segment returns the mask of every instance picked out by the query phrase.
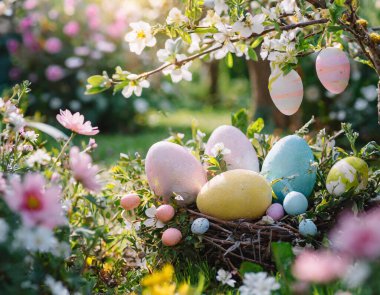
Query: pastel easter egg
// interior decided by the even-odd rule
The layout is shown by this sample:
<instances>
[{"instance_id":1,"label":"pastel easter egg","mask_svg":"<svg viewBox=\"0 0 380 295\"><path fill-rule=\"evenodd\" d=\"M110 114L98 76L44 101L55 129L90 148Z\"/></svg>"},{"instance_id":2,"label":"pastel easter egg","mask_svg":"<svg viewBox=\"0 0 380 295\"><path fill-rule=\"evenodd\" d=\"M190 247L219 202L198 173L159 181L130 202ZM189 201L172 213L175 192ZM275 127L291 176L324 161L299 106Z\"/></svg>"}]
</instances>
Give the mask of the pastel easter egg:
<instances>
[{"instance_id":1,"label":"pastel easter egg","mask_svg":"<svg viewBox=\"0 0 380 295\"><path fill-rule=\"evenodd\" d=\"M201 235L207 232L209 228L209 224L210 226L208 219L204 218L198 218L194 220L191 226L191 229L192 233L199 235Z\"/></svg>"},{"instance_id":2,"label":"pastel easter egg","mask_svg":"<svg viewBox=\"0 0 380 295\"><path fill-rule=\"evenodd\" d=\"M145 169L149 185L156 195L163 197L165 202L167 201L176 194L180 195L183 200L178 202L185 205L192 203L195 199L201 188L207 181L206 173L201 163L185 147L169 142L162 141L154 144L148 151L145 162Z\"/></svg>"},{"instance_id":3,"label":"pastel easter egg","mask_svg":"<svg viewBox=\"0 0 380 295\"><path fill-rule=\"evenodd\" d=\"M326 187L328 192L336 196L339 196L351 189L358 191L366 188L368 181L368 174L369 170L368 166L365 161L357 157L347 157L342 159L335 163L329 172L326 181Z\"/></svg>"},{"instance_id":4,"label":"pastel easter egg","mask_svg":"<svg viewBox=\"0 0 380 295\"><path fill-rule=\"evenodd\" d=\"M259 173L259 163L256 152L251 143L243 132L239 129L235 127L227 125L222 125L214 130L211 135L206 145L205 150L205 154L215 156L215 145L222 143L225 148L229 150L228 154L224 154L223 158L227 165L227 170L240 169L245 169L254 171Z\"/></svg>"},{"instance_id":5,"label":"pastel easter egg","mask_svg":"<svg viewBox=\"0 0 380 295\"><path fill-rule=\"evenodd\" d=\"M157 208L156 213L155 215L157 219L165 223L169 221L174 217L175 213L175 209L170 205L164 204L166 205L162 205Z\"/></svg>"},{"instance_id":6,"label":"pastel easter egg","mask_svg":"<svg viewBox=\"0 0 380 295\"><path fill-rule=\"evenodd\" d=\"M266 214L274 220L277 221L283 218L285 214L284 209L282 205L278 203L274 203L267 209Z\"/></svg>"},{"instance_id":7,"label":"pastel easter egg","mask_svg":"<svg viewBox=\"0 0 380 295\"><path fill-rule=\"evenodd\" d=\"M271 182L276 182L271 186L277 198L276 202L282 203L285 196L291 191L296 191L301 193L307 197L309 197L314 187L316 179L316 170L313 165L314 157L310 147L304 139L296 135L290 135L279 140L270 150L263 163L261 174Z\"/></svg>"},{"instance_id":8,"label":"pastel easter egg","mask_svg":"<svg viewBox=\"0 0 380 295\"><path fill-rule=\"evenodd\" d=\"M278 74L279 73L272 74L269 79L270 81L275 80L271 83L269 91L272 99L275 105L281 113L290 116L297 112L302 102L304 92L301 78L295 70L291 70L286 76L282 73Z\"/></svg>"},{"instance_id":9,"label":"pastel easter egg","mask_svg":"<svg viewBox=\"0 0 380 295\"><path fill-rule=\"evenodd\" d=\"M331 92L337 94L342 93L346 88L348 84L350 75L350 66L349 59L343 51L338 48L333 47L329 47L322 50L319 54L316 60L316 69L318 77L321 82L326 89Z\"/></svg>"},{"instance_id":10,"label":"pastel easter egg","mask_svg":"<svg viewBox=\"0 0 380 295\"><path fill-rule=\"evenodd\" d=\"M295 216L296 215L302 214L306 212L308 205L308 201L306 197L301 193L293 191L286 195L284 200L283 203L284 209L287 214Z\"/></svg>"},{"instance_id":11,"label":"pastel easter egg","mask_svg":"<svg viewBox=\"0 0 380 295\"><path fill-rule=\"evenodd\" d=\"M299 225L299 231L302 236L315 236L317 233L317 228L314 222L310 219L304 219L306 220L302 220Z\"/></svg>"},{"instance_id":12,"label":"pastel easter egg","mask_svg":"<svg viewBox=\"0 0 380 295\"><path fill-rule=\"evenodd\" d=\"M204 214L223 220L233 220L243 218L258 218L263 216L270 205L272 201L271 189L267 181L259 174L253 171L240 169L236 169L221 173L213 178L203 186L198 196L196 201L198 209Z\"/></svg>"},{"instance_id":13,"label":"pastel easter egg","mask_svg":"<svg viewBox=\"0 0 380 295\"><path fill-rule=\"evenodd\" d=\"M181 240L182 239L182 235L180 231L178 229L174 228L169 228L165 230L162 235L162 243L166 246L174 246L178 244Z\"/></svg>"},{"instance_id":14,"label":"pastel easter egg","mask_svg":"<svg viewBox=\"0 0 380 295\"><path fill-rule=\"evenodd\" d=\"M140 202L140 197L136 194L130 194L123 196L120 201L120 206L126 210L132 210L139 206Z\"/></svg>"}]
</instances>

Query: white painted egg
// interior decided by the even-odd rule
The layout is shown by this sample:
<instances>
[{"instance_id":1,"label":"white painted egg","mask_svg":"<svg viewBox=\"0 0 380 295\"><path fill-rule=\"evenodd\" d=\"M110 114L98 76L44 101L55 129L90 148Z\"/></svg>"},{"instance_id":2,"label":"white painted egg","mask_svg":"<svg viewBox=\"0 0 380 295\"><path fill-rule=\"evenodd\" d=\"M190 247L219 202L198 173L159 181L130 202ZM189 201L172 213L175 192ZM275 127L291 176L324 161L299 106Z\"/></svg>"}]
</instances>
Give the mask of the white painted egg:
<instances>
[{"instance_id":1,"label":"white painted egg","mask_svg":"<svg viewBox=\"0 0 380 295\"><path fill-rule=\"evenodd\" d=\"M149 150L146 157L145 166L146 173L149 185L156 195L163 197L164 201L166 202L176 194L180 195L183 200L178 202L182 204L188 204L192 203L203 186L207 181L206 173L202 165L185 147L169 142L162 141L153 145Z\"/></svg>"},{"instance_id":2,"label":"white painted egg","mask_svg":"<svg viewBox=\"0 0 380 295\"><path fill-rule=\"evenodd\" d=\"M334 94L338 94L343 92L346 88L348 84L350 75L350 65L349 60L347 56L343 51L338 48L333 47L329 47L322 50L319 54L316 61L316 69L318 77L321 82L326 89Z\"/></svg>"},{"instance_id":3,"label":"white painted egg","mask_svg":"<svg viewBox=\"0 0 380 295\"><path fill-rule=\"evenodd\" d=\"M224 154L223 158L227 165L227 170L240 169L244 169L259 172L259 163L256 152L251 143L245 135L241 130L233 126L226 125L222 125L214 130L211 135L206 145L205 149L205 153L208 155L215 156L215 149L218 144L223 144L224 148L227 149L227 153Z\"/></svg>"},{"instance_id":4,"label":"white painted egg","mask_svg":"<svg viewBox=\"0 0 380 295\"><path fill-rule=\"evenodd\" d=\"M291 70L287 75L280 74L273 82L269 90L272 99L275 105L281 113L290 116L297 112L302 102L304 92L301 78L295 70ZM278 73L271 75L270 80L275 77Z\"/></svg>"},{"instance_id":5,"label":"white painted egg","mask_svg":"<svg viewBox=\"0 0 380 295\"><path fill-rule=\"evenodd\" d=\"M191 229L192 233L199 235L201 235L207 232L209 228L209 224L210 226L208 219L204 218L198 218L194 220L191 226Z\"/></svg>"}]
</instances>

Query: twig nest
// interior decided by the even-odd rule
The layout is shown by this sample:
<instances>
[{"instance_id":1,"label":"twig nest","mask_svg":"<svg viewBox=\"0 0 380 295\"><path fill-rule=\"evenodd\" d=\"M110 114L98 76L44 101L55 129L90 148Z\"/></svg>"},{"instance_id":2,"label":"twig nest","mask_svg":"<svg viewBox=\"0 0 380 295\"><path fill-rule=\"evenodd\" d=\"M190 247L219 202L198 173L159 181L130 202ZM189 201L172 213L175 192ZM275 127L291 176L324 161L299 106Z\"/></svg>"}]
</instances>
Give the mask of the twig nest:
<instances>
[{"instance_id":1,"label":"twig nest","mask_svg":"<svg viewBox=\"0 0 380 295\"><path fill-rule=\"evenodd\" d=\"M326 89L334 94L338 94L343 92L346 88L348 84L350 75L350 65L349 60L344 52L338 48L333 47L329 47L322 50L319 54L316 60L316 69L318 77L321 82Z\"/></svg>"},{"instance_id":2,"label":"twig nest","mask_svg":"<svg viewBox=\"0 0 380 295\"><path fill-rule=\"evenodd\" d=\"M210 226L208 219L204 218L198 218L194 220L191 226L191 229L192 233L199 235L201 235L207 232L209 228L209 224Z\"/></svg>"},{"instance_id":3,"label":"twig nest","mask_svg":"<svg viewBox=\"0 0 380 295\"><path fill-rule=\"evenodd\" d=\"M132 210L139 206L140 202L140 197L136 194L129 194L127 195L122 197L120 201L120 204L123 209L128 210Z\"/></svg>"},{"instance_id":4,"label":"twig nest","mask_svg":"<svg viewBox=\"0 0 380 295\"><path fill-rule=\"evenodd\" d=\"M368 166L365 161L359 158L355 157L348 157L338 161L331 169L328 174L326 181L326 187L329 193L334 195L339 196L351 189L360 190L366 188L368 181L368 176L369 170Z\"/></svg>"},{"instance_id":5,"label":"twig nest","mask_svg":"<svg viewBox=\"0 0 380 295\"><path fill-rule=\"evenodd\" d=\"M289 193L288 193L285 198L283 203L284 209L285 210L287 214L295 216L296 215L302 214L306 212L308 205L308 201L307 199L302 193L293 191Z\"/></svg>"},{"instance_id":6,"label":"twig nest","mask_svg":"<svg viewBox=\"0 0 380 295\"><path fill-rule=\"evenodd\" d=\"M178 244L181 240L182 239L182 235L180 231L178 229L174 228L169 228L165 230L162 235L162 243L166 246L174 246Z\"/></svg>"},{"instance_id":7,"label":"twig nest","mask_svg":"<svg viewBox=\"0 0 380 295\"><path fill-rule=\"evenodd\" d=\"M267 209L266 214L270 217L275 221L277 221L283 218L285 214L284 209L282 205L278 203L274 203Z\"/></svg>"},{"instance_id":8,"label":"twig nest","mask_svg":"<svg viewBox=\"0 0 380 295\"><path fill-rule=\"evenodd\" d=\"M304 93L302 81L300 76L295 70L291 70L286 76L281 72L276 71L269 77L270 81L274 80L270 85L270 95L275 105L281 113L290 116L297 112L302 102Z\"/></svg>"},{"instance_id":9,"label":"twig nest","mask_svg":"<svg viewBox=\"0 0 380 295\"><path fill-rule=\"evenodd\" d=\"M169 221L174 217L175 213L175 209L170 205L165 204L158 207L155 215L157 219L165 223Z\"/></svg>"},{"instance_id":10,"label":"twig nest","mask_svg":"<svg viewBox=\"0 0 380 295\"><path fill-rule=\"evenodd\" d=\"M149 148L146 158L145 167L149 185L156 195L163 197L166 203L174 194L174 193L180 195L182 199L178 203L185 204L189 204L194 201L201 188L207 182L206 172L201 164L185 147L169 142L160 141Z\"/></svg>"},{"instance_id":11,"label":"twig nest","mask_svg":"<svg viewBox=\"0 0 380 295\"><path fill-rule=\"evenodd\" d=\"M233 126L226 125L222 125L214 130L211 135L205 147L205 154L215 156L215 148L217 144L222 144L227 151L223 156L223 158L227 165L227 170L240 169L245 169L254 171L259 173L259 163L256 152L251 143L245 135L241 130Z\"/></svg>"},{"instance_id":12,"label":"twig nest","mask_svg":"<svg viewBox=\"0 0 380 295\"><path fill-rule=\"evenodd\" d=\"M317 233L317 228L314 222L310 219L304 219L306 220L302 220L299 225L299 231L301 235L306 236L315 236Z\"/></svg>"}]
</instances>

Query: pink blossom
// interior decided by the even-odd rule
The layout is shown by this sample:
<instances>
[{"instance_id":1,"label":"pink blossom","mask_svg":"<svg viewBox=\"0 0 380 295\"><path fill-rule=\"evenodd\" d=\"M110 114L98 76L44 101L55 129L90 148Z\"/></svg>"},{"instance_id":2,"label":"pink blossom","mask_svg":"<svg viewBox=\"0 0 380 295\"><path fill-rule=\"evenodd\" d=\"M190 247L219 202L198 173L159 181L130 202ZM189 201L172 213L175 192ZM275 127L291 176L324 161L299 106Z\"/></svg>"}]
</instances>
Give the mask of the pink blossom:
<instances>
[{"instance_id":1,"label":"pink blossom","mask_svg":"<svg viewBox=\"0 0 380 295\"><path fill-rule=\"evenodd\" d=\"M59 123L66 128L76 133L89 136L91 135L95 135L99 133L98 127L92 127L91 122L89 121L84 122L84 116L79 113L79 112L72 114L69 110L65 110L65 111L60 110L60 115L59 113L56 117Z\"/></svg>"},{"instance_id":2,"label":"pink blossom","mask_svg":"<svg viewBox=\"0 0 380 295\"><path fill-rule=\"evenodd\" d=\"M8 51L11 54L15 54L18 50L20 48L20 44L19 41L18 41L14 39L9 39L6 44Z\"/></svg>"},{"instance_id":3,"label":"pink blossom","mask_svg":"<svg viewBox=\"0 0 380 295\"><path fill-rule=\"evenodd\" d=\"M363 214L356 217L350 214L347 214L341 217L336 227L330 232L330 238L333 248L343 253L356 258L376 258L380 256L380 228L379 224L380 220L380 209L372 210L367 214Z\"/></svg>"},{"instance_id":4,"label":"pink blossom","mask_svg":"<svg viewBox=\"0 0 380 295\"><path fill-rule=\"evenodd\" d=\"M84 186L87 190L95 192L99 192L102 186L96 181L96 176L99 171L98 167L96 165L92 165L92 160L90 156L86 153L81 153L78 147L72 147L70 151L70 157L69 164L73 174L74 178Z\"/></svg>"},{"instance_id":5,"label":"pink blossom","mask_svg":"<svg viewBox=\"0 0 380 295\"><path fill-rule=\"evenodd\" d=\"M21 20L19 24L19 28L21 31L22 32L31 28L33 24L33 20L30 16L26 17L22 19Z\"/></svg>"},{"instance_id":6,"label":"pink blossom","mask_svg":"<svg viewBox=\"0 0 380 295\"><path fill-rule=\"evenodd\" d=\"M42 175L39 174L27 173L22 183L19 177L15 177L10 181L11 185L11 189L6 192L5 199L9 207L14 211L20 214L24 224L28 226L35 226L37 225L52 228L56 226L65 224L65 220L60 202L61 191L57 186L53 186L46 188L46 182Z\"/></svg>"},{"instance_id":7,"label":"pink blossom","mask_svg":"<svg viewBox=\"0 0 380 295\"><path fill-rule=\"evenodd\" d=\"M34 52L38 51L40 48L40 47L36 38L33 34L32 32L27 31L22 34L23 43L26 48Z\"/></svg>"},{"instance_id":8,"label":"pink blossom","mask_svg":"<svg viewBox=\"0 0 380 295\"><path fill-rule=\"evenodd\" d=\"M78 34L80 30L80 26L78 22L74 21L70 21L64 26L63 31L66 35L70 37L74 37Z\"/></svg>"},{"instance_id":9,"label":"pink blossom","mask_svg":"<svg viewBox=\"0 0 380 295\"><path fill-rule=\"evenodd\" d=\"M343 276L349 264L347 260L344 258L339 257L334 253L327 250L315 251L306 250L299 255L296 259L292 270L293 274L298 280L306 282L315 283L326 283L331 282Z\"/></svg>"},{"instance_id":10,"label":"pink blossom","mask_svg":"<svg viewBox=\"0 0 380 295\"><path fill-rule=\"evenodd\" d=\"M64 76L64 70L61 66L57 65L50 65L46 68L45 73L45 75L48 80L53 82L61 80Z\"/></svg>"},{"instance_id":11,"label":"pink blossom","mask_svg":"<svg viewBox=\"0 0 380 295\"><path fill-rule=\"evenodd\" d=\"M100 19L100 10L97 4L90 4L86 9L85 13L88 20L88 22L90 29L94 30L98 29L101 24Z\"/></svg>"},{"instance_id":12,"label":"pink blossom","mask_svg":"<svg viewBox=\"0 0 380 295\"><path fill-rule=\"evenodd\" d=\"M26 0L24 4L24 8L27 10L31 10L35 8L38 4L38 0Z\"/></svg>"},{"instance_id":13,"label":"pink blossom","mask_svg":"<svg viewBox=\"0 0 380 295\"><path fill-rule=\"evenodd\" d=\"M117 20L109 25L107 28L107 34L112 38L117 39L124 35L125 35L125 31L127 26L124 21L120 20Z\"/></svg>"},{"instance_id":14,"label":"pink blossom","mask_svg":"<svg viewBox=\"0 0 380 295\"><path fill-rule=\"evenodd\" d=\"M62 44L61 40L55 37L50 37L52 38L48 38L45 43L44 46L45 49L48 53L55 54L60 52L62 48Z\"/></svg>"}]
</instances>

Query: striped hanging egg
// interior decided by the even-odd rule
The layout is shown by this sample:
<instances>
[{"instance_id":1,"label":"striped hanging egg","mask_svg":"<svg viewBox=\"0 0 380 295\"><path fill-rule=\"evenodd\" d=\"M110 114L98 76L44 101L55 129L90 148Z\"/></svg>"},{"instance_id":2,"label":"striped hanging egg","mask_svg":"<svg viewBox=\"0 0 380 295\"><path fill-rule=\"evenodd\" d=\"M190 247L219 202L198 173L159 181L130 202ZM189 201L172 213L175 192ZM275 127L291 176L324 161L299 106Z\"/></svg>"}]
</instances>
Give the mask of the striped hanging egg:
<instances>
[{"instance_id":1,"label":"striped hanging egg","mask_svg":"<svg viewBox=\"0 0 380 295\"><path fill-rule=\"evenodd\" d=\"M297 112L302 102L303 96L303 86L301 78L295 70L291 70L286 76L282 73L274 80L269 90L272 99L276 107L284 114L290 116ZM273 79L271 75L270 80Z\"/></svg>"},{"instance_id":2,"label":"striped hanging egg","mask_svg":"<svg viewBox=\"0 0 380 295\"><path fill-rule=\"evenodd\" d=\"M349 60L344 52L338 48L333 47L329 47L322 50L318 56L316 60L316 69L318 77L321 82L326 89L334 94L338 94L343 92L346 88L348 84L350 75L350 65Z\"/></svg>"}]
</instances>

